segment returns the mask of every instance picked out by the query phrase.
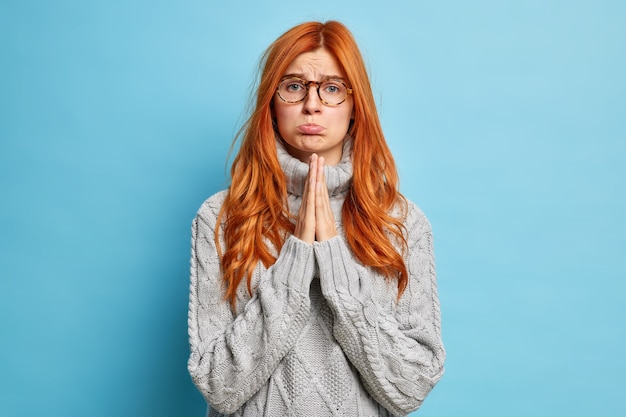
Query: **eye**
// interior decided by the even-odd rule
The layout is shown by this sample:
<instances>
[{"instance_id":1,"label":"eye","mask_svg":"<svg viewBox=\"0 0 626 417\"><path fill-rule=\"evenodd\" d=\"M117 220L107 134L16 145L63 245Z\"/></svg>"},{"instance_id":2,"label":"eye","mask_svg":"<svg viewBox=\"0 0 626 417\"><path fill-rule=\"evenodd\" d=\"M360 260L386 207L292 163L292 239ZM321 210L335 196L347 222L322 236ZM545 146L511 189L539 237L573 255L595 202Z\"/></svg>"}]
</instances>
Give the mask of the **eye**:
<instances>
[{"instance_id":1,"label":"eye","mask_svg":"<svg viewBox=\"0 0 626 417\"><path fill-rule=\"evenodd\" d=\"M322 90L326 93L333 95L340 94L343 90L344 88L342 84L337 82L327 82L322 85Z\"/></svg>"},{"instance_id":2,"label":"eye","mask_svg":"<svg viewBox=\"0 0 626 417\"><path fill-rule=\"evenodd\" d=\"M295 80L290 80L286 82L285 82L284 86L287 92L297 92L301 91L305 89L305 87L302 82Z\"/></svg>"}]
</instances>

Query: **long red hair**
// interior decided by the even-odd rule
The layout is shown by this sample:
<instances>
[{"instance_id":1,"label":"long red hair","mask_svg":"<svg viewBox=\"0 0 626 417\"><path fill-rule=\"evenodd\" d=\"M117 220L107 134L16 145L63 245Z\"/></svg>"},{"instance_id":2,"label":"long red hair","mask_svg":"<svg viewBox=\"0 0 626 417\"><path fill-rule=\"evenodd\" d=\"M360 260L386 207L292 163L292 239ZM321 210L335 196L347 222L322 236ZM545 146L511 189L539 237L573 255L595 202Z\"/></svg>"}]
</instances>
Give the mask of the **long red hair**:
<instances>
[{"instance_id":1,"label":"long red hair","mask_svg":"<svg viewBox=\"0 0 626 417\"><path fill-rule=\"evenodd\" d=\"M371 267L388 278L396 278L400 297L407 284L408 275L401 251L406 247L402 219L389 214L397 203L404 207L405 200L399 192L396 166L383 134L365 65L357 45L349 30L338 21L303 23L289 30L272 43L262 57L255 104L251 115L238 134L241 144L231 169L231 184L219 215L215 238L220 255L226 299L234 308L238 286L246 276L248 292L252 295L251 280L254 269L260 261L267 268L277 260L266 240L279 252L288 235L295 231L287 205L287 179L280 166L276 150L276 132L272 122L272 105L277 85L290 63L300 54L324 48L334 56L342 69L353 92L354 108L354 120L348 133L353 139L352 157L353 165L353 180L342 209L342 221L347 241L356 258L363 264ZM223 227L225 250L220 247L219 227ZM401 250L394 243L400 242Z\"/></svg>"}]
</instances>

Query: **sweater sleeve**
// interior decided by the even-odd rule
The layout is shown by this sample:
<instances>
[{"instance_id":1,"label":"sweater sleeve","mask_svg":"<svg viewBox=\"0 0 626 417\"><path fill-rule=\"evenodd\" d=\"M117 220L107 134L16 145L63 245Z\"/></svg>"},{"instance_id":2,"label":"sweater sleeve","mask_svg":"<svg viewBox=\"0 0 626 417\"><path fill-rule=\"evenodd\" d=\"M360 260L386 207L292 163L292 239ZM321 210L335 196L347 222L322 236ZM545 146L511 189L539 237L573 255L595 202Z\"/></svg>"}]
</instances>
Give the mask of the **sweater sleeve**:
<instances>
[{"instance_id":1,"label":"sweater sleeve","mask_svg":"<svg viewBox=\"0 0 626 417\"><path fill-rule=\"evenodd\" d=\"M308 318L310 305L309 289L314 273L314 258L312 245L303 242L291 236L287 239L274 265L261 273L255 293L238 314L233 313L229 303L223 299L223 289L219 258L214 241L214 234L219 203L209 199L201 208L193 221L190 272L190 291L188 317L188 327L190 346L188 369L193 381L211 407L224 414L233 414L264 385L279 362L294 345Z\"/></svg>"},{"instance_id":2,"label":"sweater sleeve","mask_svg":"<svg viewBox=\"0 0 626 417\"><path fill-rule=\"evenodd\" d=\"M408 252L405 259L409 275L408 285L400 300L396 303L397 288L394 281L379 284L386 279L357 262L343 238L339 237L315 243L315 255L320 268L320 276L322 291L334 314L333 334L351 362L359 372L365 386L374 399L395 415L405 415L419 408L427 395L443 374L444 351L440 333L440 311L436 286L431 227L426 218L417 207L410 203L406 224L408 236Z\"/></svg>"}]
</instances>

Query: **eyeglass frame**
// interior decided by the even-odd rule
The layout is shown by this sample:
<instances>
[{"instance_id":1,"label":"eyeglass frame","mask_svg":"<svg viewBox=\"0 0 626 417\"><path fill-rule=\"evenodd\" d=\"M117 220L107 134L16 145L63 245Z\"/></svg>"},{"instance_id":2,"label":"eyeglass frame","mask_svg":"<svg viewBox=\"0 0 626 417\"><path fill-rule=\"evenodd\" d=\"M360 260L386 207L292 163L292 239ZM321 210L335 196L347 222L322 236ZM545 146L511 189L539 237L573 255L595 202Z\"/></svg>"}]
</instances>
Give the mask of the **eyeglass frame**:
<instances>
[{"instance_id":1,"label":"eyeglass frame","mask_svg":"<svg viewBox=\"0 0 626 417\"><path fill-rule=\"evenodd\" d=\"M296 76L288 76L281 79L276 89L276 92L279 98L284 102L290 104L295 104L299 103L303 101L308 97L310 90L310 84L316 84L316 88L318 97L321 103L327 106L334 107L338 106L345 102L349 95L353 94L353 89L348 87L342 80L331 78L327 80L321 81L309 81ZM346 96L340 103L334 104L329 103L322 98L320 94L320 89L322 84L329 81L333 81L341 83L346 89ZM295 101L291 101L287 100L281 96L280 91L280 87L284 81L290 80L291 79L301 81L305 88L306 92L304 96L299 100Z\"/></svg>"}]
</instances>

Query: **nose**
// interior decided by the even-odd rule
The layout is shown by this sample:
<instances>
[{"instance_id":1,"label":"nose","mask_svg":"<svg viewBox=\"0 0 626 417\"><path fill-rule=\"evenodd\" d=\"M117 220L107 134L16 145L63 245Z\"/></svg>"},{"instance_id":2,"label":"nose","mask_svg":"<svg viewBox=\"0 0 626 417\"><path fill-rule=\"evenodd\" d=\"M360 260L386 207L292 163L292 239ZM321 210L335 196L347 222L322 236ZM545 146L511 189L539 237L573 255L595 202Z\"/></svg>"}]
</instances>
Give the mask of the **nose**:
<instances>
[{"instance_id":1,"label":"nose","mask_svg":"<svg viewBox=\"0 0 626 417\"><path fill-rule=\"evenodd\" d=\"M319 97L318 92L318 85L312 82L308 87L308 93L303 103L303 111L307 114L319 113L322 107L322 103Z\"/></svg>"}]
</instances>

